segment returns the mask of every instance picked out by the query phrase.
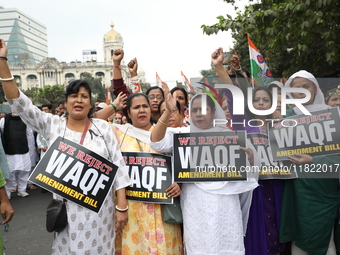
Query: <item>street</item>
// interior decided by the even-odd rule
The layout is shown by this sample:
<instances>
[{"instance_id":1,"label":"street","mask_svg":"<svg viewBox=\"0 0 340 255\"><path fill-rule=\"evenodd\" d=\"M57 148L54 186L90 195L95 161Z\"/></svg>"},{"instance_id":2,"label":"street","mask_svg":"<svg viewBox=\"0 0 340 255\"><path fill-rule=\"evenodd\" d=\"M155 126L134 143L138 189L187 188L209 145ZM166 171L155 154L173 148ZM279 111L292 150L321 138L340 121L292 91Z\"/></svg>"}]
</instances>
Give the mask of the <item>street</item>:
<instances>
[{"instance_id":1,"label":"street","mask_svg":"<svg viewBox=\"0 0 340 255\"><path fill-rule=\"evenodd\" d=\"M30 195L24 198L17 196L17 193L12 193L10 202L15 212L13 219L9 224L9 231L5 233L3 226L1 228L1 232L3 236L3 242L6 249L5 252L6 255L24 255L28 254L43 255L47 255L51 254L51 250L53 238L53 234L47 232L45 227L46 213L46 208L52 198L52 193L41 193L41 189L39 187L35 190L26 190Z\"/></svg>"}]
</instances>

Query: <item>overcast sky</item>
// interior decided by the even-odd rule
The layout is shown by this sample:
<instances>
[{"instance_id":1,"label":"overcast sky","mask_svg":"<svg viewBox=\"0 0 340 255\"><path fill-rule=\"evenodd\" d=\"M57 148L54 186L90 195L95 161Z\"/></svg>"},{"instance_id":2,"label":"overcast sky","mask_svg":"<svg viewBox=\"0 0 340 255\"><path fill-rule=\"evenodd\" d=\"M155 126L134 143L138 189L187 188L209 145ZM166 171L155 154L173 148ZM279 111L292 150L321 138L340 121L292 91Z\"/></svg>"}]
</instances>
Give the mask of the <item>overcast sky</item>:
<instances>
[{"instance_id":1,"label":"overcast sky","mask_svg":"<svg viewBox=\"0 0 340 255\"><path fill-rule=\"evenodd\" d=\"M147 82L155 83L155 73L157 72L163 81L167 81L172 86L176 80L181 81L180 70L188 77L200 77L200 69L210 69L210 55L218 47L222 47L227 51L233 44L230 32L225 32L210 36L204 35L200 26L203 24L210 25L217 22L216 16L229 14L235 16L234 7L220 0L119 0L114 1L102 0L91 1L81 0L0 0L0 6L7 8L16 8L33 18L47 27L49 57L55 57L60 61L67 61L82 60L82 50L96 49L98 53L97 62L103 61L103 37L110 29L111 20L115 25L114 29L122 35L124 41L125 63L136 56L140 66L146 73Z\"/></svg>"}]
</instances>

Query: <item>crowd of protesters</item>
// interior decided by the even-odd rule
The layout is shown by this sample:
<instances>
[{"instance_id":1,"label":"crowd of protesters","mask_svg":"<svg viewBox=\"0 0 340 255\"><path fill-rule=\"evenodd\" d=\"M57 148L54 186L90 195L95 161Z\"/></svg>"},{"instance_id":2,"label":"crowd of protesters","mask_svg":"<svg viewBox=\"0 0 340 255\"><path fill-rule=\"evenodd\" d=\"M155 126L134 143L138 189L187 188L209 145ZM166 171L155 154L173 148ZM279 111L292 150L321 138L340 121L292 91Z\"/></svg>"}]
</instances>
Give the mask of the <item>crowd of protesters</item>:
<instances>
[{"instance_id":1,"label":"crowd of protesters","mask_svg":"<svg viewBox=\"0 0 340 255\"><path fill-rule=\"evenodd\" d=\"M303 105L311 112L340 106L340 89L331 89L324 97L316 78L308 71L299 71L292 75L285 84L274 80L268 87L258 87L253 90L252 107L257 110L269 110L273 104L273 88L277 93L276 112L267 116L257 115L248 111L241 117L257 122L242 128L214 125L213 119L238 120L234 113L235 103L229 89L220 91L221 102L207 95L205 115L202 110L203 94L177 87L170 90L166 84L149 88L146 93L132 93L122 79L121 67L124 51L120 49L113 51L113 77L112 86L116 99L108 104L100 101L92 102L90 86L83 80L71 81L67 88L65 99L53 110L52 105L43 105L40 110L15 86L7 62L7 47L1 39L0 50L0 75L12 112L0 120L0 125L5 143L0 148L0 157L3 150L9 167L1 165L7 183L5 195L11 199L11 191L18 191L18 196L25 197L29 195L26 189L36 187L26 182L28 175L37 162L29 152L30 144L43 156L61 129L77 143L86 122L91 119L97 137L89 139L85 145L116 163L120 170L119 180L114 183L116 193L107 197L104 212L96 214L71 202L67 202L69 217L74 213L84 213L84 217L70 218L67 228L54 236L53 254L99 254L104 251L108 254L170 254L273 255L282 253L289 244L293 255L336 255L340 247L340 197L339 178L318 179L306 178L259 180L257 173L249 173L246 181L178 183L173 182L167 189L167 195L174 198L179 196L183 215L183 225L163 222L161 204L126 200L124 188L131 184L121 152L173 154L173 135L178 133L231 132L241 129L250 134L268 135L267 125L259 125L271 118L279 119L300 114L299 108L292 105L285 115L281 116L281 89L285 87L305 88L310 91L311 99ZM229 71L225 69L223 49L219 48L212 53L212 61L220 83L233 85L241 88L247 98L247 89L250 85L250 74L241 68L236 50L231 58ZM292 164L337 164L340 160L340 155L324 156L310 156L306 154L297 154L288 158ZM254 166L262 164L254 147L248 140L243 148L247 156L245 165ZM128 63L131 78L137 79L138 60L134 59ZM105 239L98 231L90 237L85 236L87 230L93 228L99 231L108 220L110 224L105 231ZM109 142L112 147L108 155L93 145L103 143L100 139ZM299 93L290 93L290 98L304 98ZM11 207L7 204L7 213L12 216ZM39 122L47 122L47 127L43 129ZM91 223L88 217L96 219L96 224ZM18 119L21 125L10 124ZM29 112L34 112L34 118L29 118ZM3 195L0 188L1 202ZM35 139L33 131L37 132Z\"/></svg>"}]
</instances>

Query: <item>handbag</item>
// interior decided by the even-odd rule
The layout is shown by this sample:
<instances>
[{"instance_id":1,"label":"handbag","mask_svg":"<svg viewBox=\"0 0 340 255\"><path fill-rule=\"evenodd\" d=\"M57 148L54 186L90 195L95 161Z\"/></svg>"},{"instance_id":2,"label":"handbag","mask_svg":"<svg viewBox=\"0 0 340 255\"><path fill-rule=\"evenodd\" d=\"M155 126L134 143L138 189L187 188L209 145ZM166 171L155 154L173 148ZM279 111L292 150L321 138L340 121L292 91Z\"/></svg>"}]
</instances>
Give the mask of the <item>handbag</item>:
<instances>
[{"instance_id":1,"label":"handbag","mask_svg":"<svg viewBox=\"0 0 340 255\"><path fill-rule=\"evenodd\" d=\"M162 204L162 213L163 221L169 224L179 224L183 223L182 212L180 205L180 201L179 197L175 197L173 200L173 204Z\"/></svg>"},{"instance_id":2,"label":"handbag","mask_svg":"<svg viewBox=\"0 0 340 255\"><path fill-rule=\"evenodd\" d=\"M66 200L61 201L56 199L53 199L47 207L46 214L46 230L49 232L60 232L66 227L67 223L67 221ZM81 138L80 144L83 144L89 125L91 121L92 120L88 119Z\"/></svg>"},{"instance_id":3,"label":"handbag","mask_svg":"<svg viewBox=\"0 0 340 255\"><path fill-rule=\"evenodd\" d=\"M59 232L61 231L66 227L67 223L67 214L65 202L55 199L53 199L48 206L46 212L46 228L48 232Z\"/></svg>"}]
</instances>

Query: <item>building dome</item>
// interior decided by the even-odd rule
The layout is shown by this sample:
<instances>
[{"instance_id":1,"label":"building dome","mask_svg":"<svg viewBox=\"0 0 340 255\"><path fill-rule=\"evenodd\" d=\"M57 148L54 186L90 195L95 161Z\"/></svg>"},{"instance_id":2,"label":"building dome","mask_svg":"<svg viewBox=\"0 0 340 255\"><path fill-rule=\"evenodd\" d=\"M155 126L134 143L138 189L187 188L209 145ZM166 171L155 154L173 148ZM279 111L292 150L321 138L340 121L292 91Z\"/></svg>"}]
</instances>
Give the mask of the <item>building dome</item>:
<instances>
[{"instance_id":1,"label":"building dome","mask_svg":"<svg viewBox=\"0 0 340 255\"><path fill-rule=\"evenodd\" d=\"M142 69L139 69L138 73L144 73L146 72Z\"/></svg>"},{"instance_id":2,"label":"building dome","mask_svg":"<svg viewBox=\"0 0 340 255\"><path fill-rule=\"evenodd\" d=\"M119 35L119 33L118 32L114 30L114 25L111 21L110 27L111 25L111 30L105 34L105 39L108 41L115 41Z\"/></svg>"}]
</instances>

